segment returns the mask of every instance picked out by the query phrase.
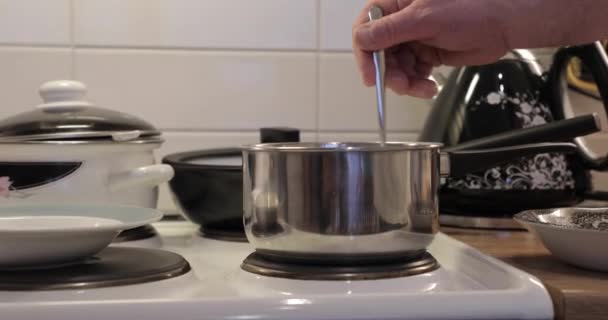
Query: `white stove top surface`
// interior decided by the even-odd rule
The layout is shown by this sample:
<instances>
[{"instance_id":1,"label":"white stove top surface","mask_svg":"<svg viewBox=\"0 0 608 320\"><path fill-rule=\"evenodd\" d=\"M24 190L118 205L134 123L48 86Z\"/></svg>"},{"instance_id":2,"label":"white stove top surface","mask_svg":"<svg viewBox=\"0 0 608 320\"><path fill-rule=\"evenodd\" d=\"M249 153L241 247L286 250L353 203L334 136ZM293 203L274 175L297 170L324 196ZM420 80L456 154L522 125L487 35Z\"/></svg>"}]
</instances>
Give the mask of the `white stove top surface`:
<instances>
[{"instance_id":1,"label":"white stove top surface","mask_svg":"<svg viewBox=\"0 0 608 320\"><path fill-rule=\"evenodd\" d=\"M0 314L2 319L37 319L56 320L89 319L204 320L213 319L234 320L279 319L333 320L444 319L553 319L553 307L548 293L537 278L509 266L443 234L437 236L428 251L441 263L440 269L427 274L393 279L358 281L314 281L271 278L252 274L240 269L240 262L254 250L249 244L219 241L202 238L197 235L195 226L184 222L160 222L155 225L163 239L153 239L125 244L133 246L158 247L179 253L189 261L193 271L179 277L150 283L108 288L35 292L21 291L0 291Z\"/></svg>"}]
</instances>

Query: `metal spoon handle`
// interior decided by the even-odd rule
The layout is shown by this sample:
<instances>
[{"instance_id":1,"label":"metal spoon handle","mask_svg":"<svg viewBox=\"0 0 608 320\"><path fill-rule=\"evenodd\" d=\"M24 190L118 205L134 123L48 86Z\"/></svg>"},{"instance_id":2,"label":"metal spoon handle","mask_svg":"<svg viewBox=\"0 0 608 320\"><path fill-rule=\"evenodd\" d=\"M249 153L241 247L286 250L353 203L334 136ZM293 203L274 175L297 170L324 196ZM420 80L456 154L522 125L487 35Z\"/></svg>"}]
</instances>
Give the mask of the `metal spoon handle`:
<instances>
[{"instance_id":1,"label":"metal spoon handle","mask_svg":"<svg viewBox=\"0 0 608 320\"><path fill-rule=\"evenodd\" d=\"M386 143L386 114L385 99L386 95L385 84L385 77L386 67L384 50L373 52L373 57L376 73L376 90L378 114L380 133L380 139L382 143ZM377 6L372 6L369 11L369 21L377 20L383 17L383 10Z\"/></svg>"}]
</instances>

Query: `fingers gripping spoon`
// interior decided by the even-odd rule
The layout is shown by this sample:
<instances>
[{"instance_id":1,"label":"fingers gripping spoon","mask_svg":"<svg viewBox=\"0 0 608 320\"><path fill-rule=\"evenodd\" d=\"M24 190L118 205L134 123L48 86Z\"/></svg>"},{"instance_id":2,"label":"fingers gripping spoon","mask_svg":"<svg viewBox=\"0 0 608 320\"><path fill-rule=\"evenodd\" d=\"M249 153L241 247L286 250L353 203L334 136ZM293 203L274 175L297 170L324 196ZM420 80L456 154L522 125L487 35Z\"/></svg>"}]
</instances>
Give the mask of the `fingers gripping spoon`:
<instances>
[{"instance_id":1,"label":"fingers gripping spoon","mask_svg":"<svg viewBox=\"0 0 608 320\"><path fill-rule=\"evenodd\" d=\"M384 50L381 50L373 52L373 57L376 73L376 87L377 103L380 134L380 140L383 145L386 141L386 124L385 89L385 74L386 70ZM383 12L381 8L377 6L372 6L369 11L369 20L372 21L377 20L383 17Z\"/></svg>"}]
</instances>

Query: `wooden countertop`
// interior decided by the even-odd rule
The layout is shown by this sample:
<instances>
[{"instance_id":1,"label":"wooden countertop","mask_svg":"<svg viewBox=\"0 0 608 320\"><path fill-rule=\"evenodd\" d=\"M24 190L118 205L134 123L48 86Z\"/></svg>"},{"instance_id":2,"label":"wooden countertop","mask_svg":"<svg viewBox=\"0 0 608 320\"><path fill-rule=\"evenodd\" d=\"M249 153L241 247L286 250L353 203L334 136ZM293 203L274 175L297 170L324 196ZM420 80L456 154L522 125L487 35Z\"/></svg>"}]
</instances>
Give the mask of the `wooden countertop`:
<instances>
[{"instance_id":1,"label":"wooden countertop","mask_svg":"<svg viewBox=\"0 0 608 320\"><path fill-rule=\"evenodd\" d=\"M563 263L553 257L531 233L523 231L499 231L447 228L442 228L443 232L476 248L481 251L504 261L539 278L547 288L551 295L555 306L556 319L579 320L585 320L608 319L608 273L602 273L584 270Z\"/></svg>"}]
</instances>

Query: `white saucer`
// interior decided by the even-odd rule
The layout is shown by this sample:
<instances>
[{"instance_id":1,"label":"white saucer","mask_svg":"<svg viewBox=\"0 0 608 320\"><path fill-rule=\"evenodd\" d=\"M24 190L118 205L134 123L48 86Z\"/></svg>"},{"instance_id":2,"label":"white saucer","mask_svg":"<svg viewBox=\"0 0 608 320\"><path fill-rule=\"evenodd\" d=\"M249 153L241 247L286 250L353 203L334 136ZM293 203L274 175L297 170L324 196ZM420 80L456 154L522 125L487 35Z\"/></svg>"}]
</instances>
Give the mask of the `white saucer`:
<instances>
[{"instance_id":1,"label":"white saucer","mask_svg":"<svg viewBox=\"0 0 608 320\"><path fill-rule=\"evenodd\" d=\"M162 213L154 209L123 206L89 206L81 205L75 206L38 205L34 206L0 206L0 269L26 269L49 268L78 262L97 253L109 245L121 231L138 227L157 221L162 218Z\"/></svg>"}]
</instances>

